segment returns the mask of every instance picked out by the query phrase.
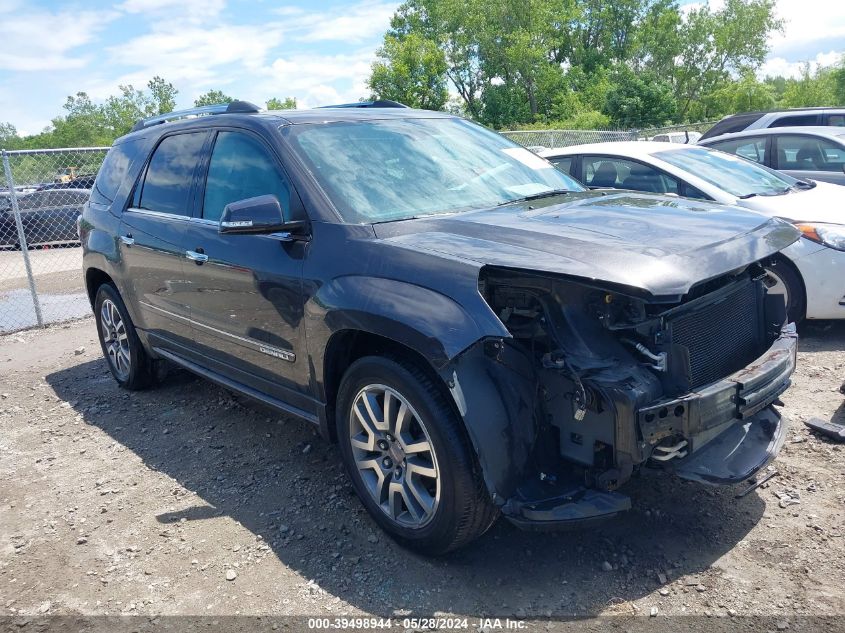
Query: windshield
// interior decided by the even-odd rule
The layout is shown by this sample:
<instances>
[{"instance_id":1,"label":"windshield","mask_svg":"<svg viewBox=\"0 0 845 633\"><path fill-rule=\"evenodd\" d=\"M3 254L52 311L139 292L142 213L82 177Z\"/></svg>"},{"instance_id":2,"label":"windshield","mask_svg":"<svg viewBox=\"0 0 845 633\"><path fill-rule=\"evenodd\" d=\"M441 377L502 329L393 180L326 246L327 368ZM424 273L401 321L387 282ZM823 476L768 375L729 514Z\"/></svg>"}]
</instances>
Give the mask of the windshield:
<instances>
[{"instance_id":1,"label":"windshield","mask_svg":"<svg viewBox=\"0 0 845 633\"><path fill-rule=\"evenodd\" d=\"M459 118L410 118L295 125L285 129L292 143L345 221L351 223L370 223L390 221L490 207L525 197L558 190L585 191L577 181L555 169L550 163L511 141L482 127Z\"/></svg>"},{"instance_id":2,"label":"windshield","mask_svg":"<svg viewBox=\"0 0 845 633\"><path fill-rule=\"evenodd\" d=\"M716 150L700 147L656 152L652 156L686 171L723 190L739 198L755 195L776 195L789 192L797 180L789 176L742 158Z\"/></svg>"}]
</instances>

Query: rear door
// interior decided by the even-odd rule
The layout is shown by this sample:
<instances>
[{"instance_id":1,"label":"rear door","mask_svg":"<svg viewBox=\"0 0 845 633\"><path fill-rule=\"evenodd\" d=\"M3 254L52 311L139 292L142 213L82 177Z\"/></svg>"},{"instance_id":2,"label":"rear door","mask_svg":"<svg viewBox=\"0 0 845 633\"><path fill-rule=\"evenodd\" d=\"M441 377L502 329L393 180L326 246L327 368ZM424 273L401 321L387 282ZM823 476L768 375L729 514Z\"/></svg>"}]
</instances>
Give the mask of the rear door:
<instances>
[{"instance_id":1,"label":"rear door","mask_svg":"<svg viewBox=\"0 0 845 633\"><path fill-rule=\"evenodd\" d=\"M189 344L192 334L189 309L185 300L184 253L182 246L185 230L192 214L197 183L196 179L203 148L211 136L208 131L174 133L161 139L141 173L128 206L122 216L119 237L119 246L131 297L138 311L141 323L135 324L148 331L155 344L170 346L175 343Z\"/></svg>"},{"instance_id":2,"label":"rear door","mask_svg":"<svg viewBox=\"0 0 845 633\"><path fill-rule=\"evenodd\" d=\"M800 134L789 135L783 134L774 136L775 152L777 164L776 168L796 178L806 178L845 185L845 143L838 143L826 138Z\"/></svg>"},{"instance_id":3,"label":"rear door","mask_svg":"<svg viewBox=\"0 0 845 633\"><path fill-rule=\"evenodd\" d=\"M258 136L247 130L226 128L216 131L195 216L188 224L181 244L190 258L185 263L189 292L186 298L194 325L195 351L200 355L195 361L230 378L304 410L311 408L307 397L309 372L302 321L303 309L301 278L307 243L281 240L280 236L252 234L219 234L219 221L225 206L232 202L267 194L277 196L286 219L305 219L302 206L273 149Z\"/></svg>"}]
</instances>

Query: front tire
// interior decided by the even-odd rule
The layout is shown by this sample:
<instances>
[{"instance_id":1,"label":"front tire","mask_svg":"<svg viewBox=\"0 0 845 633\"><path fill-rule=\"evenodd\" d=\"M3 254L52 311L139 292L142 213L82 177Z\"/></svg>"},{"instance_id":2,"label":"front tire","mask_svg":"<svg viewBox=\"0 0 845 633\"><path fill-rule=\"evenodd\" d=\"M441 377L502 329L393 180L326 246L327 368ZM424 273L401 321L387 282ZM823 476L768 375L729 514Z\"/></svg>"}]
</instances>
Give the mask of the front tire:
<instances>
[{"instance_id":1,"label":"front tire","mask_svg":"<svg viewBox=\"0 0 845 633\"><path fill-rule=\"evenodd\" d=\"M357 494L374 520L399 543L423 553L437 555L463 546L483 534L495 520L497 512L488 495L463 426L444 393L426 372L413 364L382 357L365 357L352 364L345 374L338 393L336 419L341 455Z\"/></svg>"},{"instance_id":2,"label":"front tire","mask_svg":"<svg viewBox=\"0 0 845 633\"><path fill-rule=\"evenodd\" d=\"M153 381L154 375L152 363L141 343L122 298L114 286L107 283L99 287L95 301L95 315L99 341L111 373L121 387L131 390L146 389Z\"/></svg>"},{"instance_id":3,"label":"front tire","mask_svg":"<svg viewBox=\"0 0 845 633\"><path fill-rule=\"evenodd\" d=\"M779 258L774 258L766 267L767 272L775 279L776 284L768 290L770 294L784 294L788 321L799 324L804 320L806 313L806 295L802 281L799 274L792 265Z\"/></svg>"}]
</instances>

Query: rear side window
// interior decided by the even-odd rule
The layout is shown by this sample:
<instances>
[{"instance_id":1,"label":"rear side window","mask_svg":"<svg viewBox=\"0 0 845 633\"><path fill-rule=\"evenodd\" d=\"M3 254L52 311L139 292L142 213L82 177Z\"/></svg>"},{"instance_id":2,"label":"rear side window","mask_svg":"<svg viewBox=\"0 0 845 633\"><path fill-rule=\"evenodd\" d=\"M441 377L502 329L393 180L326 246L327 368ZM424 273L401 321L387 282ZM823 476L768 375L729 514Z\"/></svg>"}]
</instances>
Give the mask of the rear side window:
<instances>
[{"instance_id":1,"label":"rear side window","mask_svg":"<svg viewBox=\"0 0 845 633\"><path fill-rule=\"evenodd\" d=\"M286 219L290 219L290 188L286 179L281 174L274 161L260 142L245 134L234 132L219 132L209 165L203 208L203 218L218 221L225 206L232 202L263 195L275 195L279 201Z\"/></svg>"},{"instance_id":2,"label":"rear side window","mask_svg":"<svg viewBox=\"0 0 845 633\"><path fill-rule=\"evenodd\" d=\"M789 115L781 117L772 122L769 127L773 128L778 127L801 126L813 126L819 124L819 116L816 112L811 114L795 115Z\"/></svg>"},{"instance_id":3,"label":"rear side window","mask_svg":"<svg viewBox=\"0 0 845 633\"><path fill-rule=\"evenodd\" d=\"M138 159L139 145L138 140L131 140L112 147L107 154L95 180L91 194L91 201L107 205L113 202L122 183L126 177L132 164Z\"/></svg>"},{"instance_id":4,"label":"rear side window","mask_svg":"<svg viewBox=\"0 0 845 633\"><path fill-rule=\"evenodd\" d=\"M740 156L758 163L765 164L766 155L765 157L766 139L759 137L746 137L742 138L729 140L708 145L714 149Z\"/></svg>"},{"instance_id":5,"label":"rear side window","mask_svg":"<svg viewBox=\"0 0 845 633\"><path fill-rule=\"evenodd\" d=\"M148 166L143 182L138 206L143 209L163 213L190 216L190 195L194 174L201 157L203 145L207 136L206 132L173 135L164 138L155 150Z\"/></svg>"},{"instance_id":6,"label":"rear side window","mask_svg":"<svg viewBox=\"0 0 845 633\"><path fill-rule=\"evenodd\" d=\"M829 114L827 125L837 127L845 127L845 114Z\"/></svg>"},{"instance_id":7,"label":"rear side window","mask_svg":"<svg viewBox=\"0 0 845 633\"><path fill-rule=\"evenodd\" d=\"M826 139L800 135L785 135L776 137L778 160L778 169L802 171L820 171L841 172L845 163L845 148L833 142Z\"/></svg>"}]
</instances>

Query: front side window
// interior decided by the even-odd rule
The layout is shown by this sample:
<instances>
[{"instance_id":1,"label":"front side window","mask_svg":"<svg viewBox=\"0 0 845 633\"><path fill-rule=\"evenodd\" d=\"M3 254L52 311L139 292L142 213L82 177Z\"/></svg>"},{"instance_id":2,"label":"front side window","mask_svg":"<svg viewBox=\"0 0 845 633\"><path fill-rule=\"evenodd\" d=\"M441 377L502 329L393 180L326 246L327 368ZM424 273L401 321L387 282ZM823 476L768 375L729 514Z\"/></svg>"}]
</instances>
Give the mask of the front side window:
<instances>
[{"instance_id":1,"label":"front side window","mask_svg":"<svg viewBox=\"0 0 845 633\"><path fill-rule=\"evenodd\" d=\"M571 175L572 169L573 157L551 157L547 159L559 170L567 175Z\"/></svg>"},{"instance_id":2,"label":"front side window","mask_svg":"<svg viewBox=\"0 0 845 633\"><path fill-rule=\"evenodd\" d=\"M653 157L679 168L732 195L741 198L756 195L777 195L789 192L797 181L793 178L752 162L733 155L702 147L688 147L683 149L661 151L654 153Z\"/></svg>"},{"instance_id":3,"label":"front side window","mask_svg":"<svg viewBox=\"0 0 845 633\"><path fill-rule=\"evenodd\" d=\"M829 114L827 125L834 127L845 127L845 114Z\"/></svg>"},{"instance_id":4,"label":"front side window","mask_svg":"<svg viewBox=\"0 0 845 633\"><path fill-rule=\"evenodd\" d=\"M156 149L151 159L143 182L138 206L143 209L163 213L190 216L190 194L195 170L201 158L202 150L206 137L206 132L173 135L163 139Z\"/></svg>"},{"instance_id":5,"label":"front side window","mask_svg":"<svg viewBox=\"0 0 845 633\"><path fill-rule=\"evenodd\" d=\"M591 156L585 156L583 164L584 183L592 187L603 187L618 188L655 193L679 193L678 181L650 166L634 161L616 158Z\"/></svg>"},{"instance_id":6,"label":"front side window","mask_svg":"<svg viewBox=\"0 0 845 633\"><path fill-rule=\"evenodd\" d=\"M841 172L845 163L845 148L826 139L797 135L784 135L776 138L778 162L778 168L784 170L807 171L824 171Z\"/></svg>"},{"instance_id":7,"label":"front side window","mask_svg":"<svg viewBox=\"0 0 845 633\"><path fill-rule=\"evenodd\" d=\"M274 161L260 142L248 135L236 132L220 132L217 137L209 165L203 205L203 218L215 221L219 221L226 204L267 194L276 196L280 203L285 218L289 219L290 197L290 189L286 178L283 178Z\"/></svg>"},{"instance_id":8,"label":"front side window","mask_svg":"<svg viewBox=\"0 0 845 633\"><path fill-rule=\"evenodd\" d=\"M541 157L497 134L463 119L439 117L348 121L320 124L302 124L283 128L293 147L332 202L344 221L352 223L373 223L468 211L502 204L527 196L556 190L583 191L582 186Z\"/></svg>"},{"instance_id":9,"label":"front side window","mask_svg":"<svg viewBox=\"0 0 845 633\"><path fill-rule=\"evenodd\" d=\"M709 147L725 152L737 155L761 164L765 164L765 158L766 139L761 137L745 137L742 138L724 141L710 144Z\"/></svg>"}]
</instances>

